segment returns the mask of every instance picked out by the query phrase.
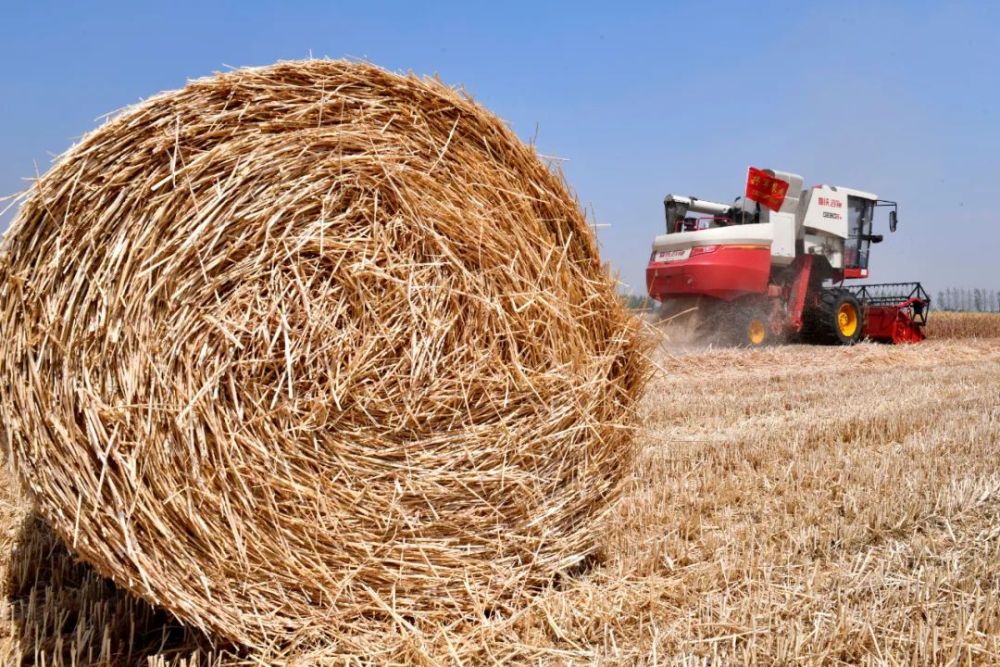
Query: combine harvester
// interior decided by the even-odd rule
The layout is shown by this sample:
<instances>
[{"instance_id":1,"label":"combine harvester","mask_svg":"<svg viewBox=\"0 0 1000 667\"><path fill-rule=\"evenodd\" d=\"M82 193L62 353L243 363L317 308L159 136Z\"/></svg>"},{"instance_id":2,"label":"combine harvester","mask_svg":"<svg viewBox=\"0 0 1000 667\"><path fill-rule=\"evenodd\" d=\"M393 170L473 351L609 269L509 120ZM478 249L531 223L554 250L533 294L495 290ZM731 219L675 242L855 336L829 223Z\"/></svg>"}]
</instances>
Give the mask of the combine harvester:
<instances>
[{"instance_id":1,"label":"combine harvester","mask_svg":"<svg viewBox=\"0 0 1000 667\"><path fill-rule=\"evenodd\" d=\"M749 168L745 197L738 197L731 205L669 194L664 200L667 233L656 237L646 275L648 296L661 302L665 316L686 314L698 337L752 346L783 340L851 345L865 338L888 343L920 342L931 301L920 283L845 285L844 280L868 278L869 245L883 241L883 236L872 232L876 209L889 208L889 231L896 231L898 205L863 191L824 185L803 189L803 179L794 173Z\"/></svg>"}]
</instances>

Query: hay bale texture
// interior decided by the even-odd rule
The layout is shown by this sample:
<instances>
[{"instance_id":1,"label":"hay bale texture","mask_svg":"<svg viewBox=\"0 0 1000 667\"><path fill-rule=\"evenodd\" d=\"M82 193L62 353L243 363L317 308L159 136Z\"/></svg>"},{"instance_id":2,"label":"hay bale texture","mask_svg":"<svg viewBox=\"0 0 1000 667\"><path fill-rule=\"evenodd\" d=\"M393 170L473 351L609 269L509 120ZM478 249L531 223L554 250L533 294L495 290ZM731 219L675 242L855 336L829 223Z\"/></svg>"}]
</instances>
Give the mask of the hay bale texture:
<instances>
[{"instance_id":1,"label":"hay bale texture","mask_svg":"<svg viewBox=\"0 0 1000 667\"><path fill-rule=\"evenodd\" d=\"M2 416L7 446L38 511L68 545L102 574L189 623L250 647L350 644L395 627L418 632L506 614L595 549L595 527L633 461L629 420L646 373L637 326L621 306L585 218L564 184L504 124L468 97L438 82L342 61L304 61L233 71L197 81L126 110L83 139L34 184L2 245Z\"/></svg>"}]
</instances>

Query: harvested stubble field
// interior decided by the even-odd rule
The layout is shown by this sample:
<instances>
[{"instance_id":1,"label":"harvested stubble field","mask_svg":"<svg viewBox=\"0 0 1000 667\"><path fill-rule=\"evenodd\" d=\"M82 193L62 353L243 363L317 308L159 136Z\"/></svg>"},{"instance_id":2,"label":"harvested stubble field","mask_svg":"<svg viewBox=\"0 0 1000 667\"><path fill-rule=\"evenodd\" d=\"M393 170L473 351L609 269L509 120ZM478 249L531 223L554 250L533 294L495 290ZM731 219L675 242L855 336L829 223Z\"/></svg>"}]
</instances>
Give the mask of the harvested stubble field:
<instances>
[{"instance_id":1,"label":"harvested stubble field","mask_svg":"<svg viewBox=\"0 0 1000 667\"><path fill-rule=\"evenodd\" d=\"M603 531L600 555L586 570L552 588L516 619L497 624L495 633L478 631L479 661L544 664L998 664L1000 656L1000 322L996 318L974 338L936 339L921 345L894 347L864 344L851 348L791 346L759 350L703 350L674 355L666 343L654 353L659 369L642 403L641 456L624 500ZM3 489L3 664L87 664L101 659L118 664L233 664L253 658L228 654L75 563L6 482ZM416 636L397 653L401 663L447 663L454 646L425 643ZM959 329L958 316L936 314L939 330ZM460 647L464 640L457 634L448 641ZM321 662L314 654L302 662Z\"/></svg>"}]
</instances>

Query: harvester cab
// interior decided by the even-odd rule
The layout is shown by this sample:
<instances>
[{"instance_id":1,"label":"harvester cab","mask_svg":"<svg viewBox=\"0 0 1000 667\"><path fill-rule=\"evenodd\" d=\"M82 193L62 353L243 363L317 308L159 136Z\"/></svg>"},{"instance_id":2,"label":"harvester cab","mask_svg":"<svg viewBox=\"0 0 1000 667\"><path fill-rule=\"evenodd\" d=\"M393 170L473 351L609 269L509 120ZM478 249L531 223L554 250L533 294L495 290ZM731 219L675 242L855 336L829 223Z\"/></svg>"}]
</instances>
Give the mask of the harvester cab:
<instances>
[{"instance_id":1,"label":"harvester cab","mask_svg":"<svg viewBox=\"0 0 1000 667\"><path fill-rule=\"evenodd\" d=\"M820 184L804 190L802 177L794 173L749 168L745 193L728 204L670 194L665 199L666 233L655 238L646 275L648 295L661 303L665 316L685 313L694 319L697 334L716 339L721 336L742 344L759 345L772 340L791 338L814 342L852 344L864 338L887 342L913 342L921 340L930 302L920 283L845 286L845 280L868 278L871 245L882 242L883 234L875 232L877 210L888 210L888 229L895 232L898 221L898 204L861 190Z\"/></svg>"}]
</instances>

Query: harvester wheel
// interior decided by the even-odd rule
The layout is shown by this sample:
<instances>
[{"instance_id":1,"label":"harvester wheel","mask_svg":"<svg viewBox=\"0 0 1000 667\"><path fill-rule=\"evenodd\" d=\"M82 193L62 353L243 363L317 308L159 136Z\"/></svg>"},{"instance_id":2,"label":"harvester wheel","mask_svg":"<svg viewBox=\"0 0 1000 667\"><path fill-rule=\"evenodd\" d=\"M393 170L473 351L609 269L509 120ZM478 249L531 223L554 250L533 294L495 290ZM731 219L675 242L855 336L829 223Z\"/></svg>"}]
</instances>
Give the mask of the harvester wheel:
<instances>
[{"instance_id":1,"label":"harvester wheel","mask_svg":"<svg viewBox=\"0 0 1000 667\"><path fill-rule=\"evenodd\" d=\"M764 345L768 342L769 334L766 320L758 316L752 315L747 320L744 330L744 344L751 347L759 347Z\"/></svg>"},{"instance_id":2,"label":"harvester wheel","mask_svg":"<svg viewBox=\"0 0 1000 667\"><path fill-rule=\"evenodd\" d=\"M853 345L861 339L863 331L863 313L859 301L850 291L842 289L830 289L821 291L819 302L808 317L808 325L804 333L807 339L816 342L846 345Z\"/></svg>"},{"instance_id":3,"label":"harvester wheel","mask_svg":"<svg viewBox=\"0 0 1000 667\"><path fill-rule=\"evenodd\" d=\"M772 331L770 330L768 313L765 307L755 303L738 302L731 305L732 309L728 318L728 331L731 343L743 347L760 347L772 343Z\"/></svg>"}]
</instances>

